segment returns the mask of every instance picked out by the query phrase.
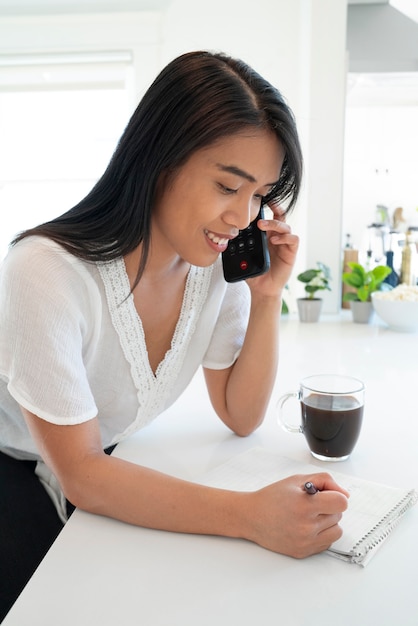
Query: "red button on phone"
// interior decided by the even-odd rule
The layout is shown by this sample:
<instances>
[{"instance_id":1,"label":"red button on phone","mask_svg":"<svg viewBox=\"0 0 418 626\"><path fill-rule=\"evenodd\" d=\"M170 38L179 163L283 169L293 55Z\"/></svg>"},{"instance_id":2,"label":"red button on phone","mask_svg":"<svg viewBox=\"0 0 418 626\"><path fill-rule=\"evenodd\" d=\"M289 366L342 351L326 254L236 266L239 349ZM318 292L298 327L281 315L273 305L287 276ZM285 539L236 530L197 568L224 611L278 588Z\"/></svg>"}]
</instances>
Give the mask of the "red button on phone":
<instances>
[{"instance_id":1,"label":"red button on phone","mask_svg":"<svg viewBox=\"0 0 418 626\"><path fill-rule=\"evenodd\" d=\"M240 262L240 266L241 270L246 270L248 268L248 264L247 261L243 260Z\"/></svg>"}]
</instances>

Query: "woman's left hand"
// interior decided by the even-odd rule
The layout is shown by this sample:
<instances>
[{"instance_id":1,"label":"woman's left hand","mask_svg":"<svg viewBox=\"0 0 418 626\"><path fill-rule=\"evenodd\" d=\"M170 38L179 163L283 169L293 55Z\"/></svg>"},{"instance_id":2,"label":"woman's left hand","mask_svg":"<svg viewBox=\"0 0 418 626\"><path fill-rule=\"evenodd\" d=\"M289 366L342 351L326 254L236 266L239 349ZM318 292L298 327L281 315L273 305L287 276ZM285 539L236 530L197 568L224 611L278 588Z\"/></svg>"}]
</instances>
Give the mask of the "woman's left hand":
<instances>
[{"instance_id":1,"label":"woman's left hand","mask_svg":"<svg viewBox=\"0 0 418 626\"><path fill-rule=\"evenodd\" d=\"M294 265L299 244L299 239L297 235L292 234L290 227L285 221L284 210L278 205L270 204L270 208L273 212L273 219L258 221L258 227L267 233L270 256L270 270L266 273L258 277L252 278L247 281L251 291L266 296L279 296L290 278L290 276Z\"/></svg>"},{"instance_id":2,"label":"woman's left hand","mask_svg":"<svg viewBox=\"0 0 418 626\"><path fill-rule=\"evenodd\" d=\"M251 292L250 314L243 345L238 358L229 368L218 370L205 369L205 376L212 403L218 415L230 429L241 436L246 436L260 425L265 415L277 372L280 318L282 306L282 292L288 281L295 261L299 240L297 236L291 233L290 227L284 222L284 210L279 206L269 206L273 212L273 220L259 220L259 227L267 233L270 255L270 269L265 274L246 280Z\"/></svg>"}]
</instances>

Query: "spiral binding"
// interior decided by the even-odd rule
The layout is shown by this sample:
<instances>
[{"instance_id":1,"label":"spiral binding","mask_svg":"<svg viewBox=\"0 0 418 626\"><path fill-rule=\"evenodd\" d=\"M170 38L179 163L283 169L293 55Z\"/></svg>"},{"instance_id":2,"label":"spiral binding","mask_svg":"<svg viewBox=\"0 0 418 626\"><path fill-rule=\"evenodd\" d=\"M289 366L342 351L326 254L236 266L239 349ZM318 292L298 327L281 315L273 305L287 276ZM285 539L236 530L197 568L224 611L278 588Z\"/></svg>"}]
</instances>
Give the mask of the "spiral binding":
<instances>
[{"instance_id":1,"label":"spiral binding","mask_svg":"<svg viewBox=\"0 0 418 626\"><path fill-rule=\"evenodd\" d=\"M354 546L349 559L353 563L361 564L369 553L378 547L390 534L400 521L405 512L415 504L418 500L418 492L410 490L398 504L394 507L360 540Z\"/></svg>"}]
</instances>

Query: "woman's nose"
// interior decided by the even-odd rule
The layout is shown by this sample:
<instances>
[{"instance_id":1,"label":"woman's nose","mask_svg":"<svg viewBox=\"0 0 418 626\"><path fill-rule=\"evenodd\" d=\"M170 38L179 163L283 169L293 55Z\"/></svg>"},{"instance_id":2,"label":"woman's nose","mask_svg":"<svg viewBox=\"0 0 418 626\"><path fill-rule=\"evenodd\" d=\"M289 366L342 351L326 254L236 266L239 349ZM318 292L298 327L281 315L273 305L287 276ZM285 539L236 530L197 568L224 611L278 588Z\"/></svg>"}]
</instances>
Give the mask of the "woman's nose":
<instances>
[{"instance_id":1,"label":"woman's nose","mask_svg":"<svg viewBox=\"0 0 418 626\"><path fill-rule=\"evenodd\" d=\"M251 200L250 202L242 203L238 206L234 212L230 216L231 223L235 226L240 230L247 228L252 221L257 217L260 207L258 203Z\"/></svg>"}]
</instances>

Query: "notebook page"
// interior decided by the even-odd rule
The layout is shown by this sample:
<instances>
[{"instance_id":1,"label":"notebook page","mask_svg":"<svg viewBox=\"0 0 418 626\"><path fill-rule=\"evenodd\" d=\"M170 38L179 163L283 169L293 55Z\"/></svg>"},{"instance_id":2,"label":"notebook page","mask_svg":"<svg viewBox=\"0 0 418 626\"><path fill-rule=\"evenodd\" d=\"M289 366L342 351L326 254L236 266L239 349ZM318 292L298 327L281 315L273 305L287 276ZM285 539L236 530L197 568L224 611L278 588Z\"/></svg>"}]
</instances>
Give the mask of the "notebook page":
<instances>
[{"instance_id":1,"label":"notebook page","mask_svg":"<svg viewBox=\"0 0 418 626\"><path fill-rule=\"evenodd\" d=\"M381 485L336 472L331 467L327 469L337 482L350 492L349 506L340 523L343 530L343 536L332 545L328 552L334 556L347 556L344 560L348 560L365 565L390 531L394 523L406 509L417 501L417 492ZM323 469L311 464L302 464L260 448L254 448L213 469L198 481L203 484L214 487L239 491L253 491L293 474L315 474ZM369 534L380 525L378 538Z\"/></svg>"},{"instance_id":2,"label":"notebook page","mask_svg":"<svg viewBox=\"0 0 418 626\"><path fill-rule=\"evenodd\" d=\"M312 466L317 474L318 470L316 467L308 464L304 465L285 457L275 455L260 448L255 448L230 459L225 463L215 468L200 478L198 482L209 486L238 491L251 491L259 489L271 483L296 473L312 473Z\"/></svg>"},{"instance_id":3,"label":"notebook page","mask_svg":"<svg viewBox=\"0 0 418 626\"><path fill-rule=\"evenodd\" d=\"M386 526L384 522L386 517L388 523L398 516L397 507L409 493L407 489L396 488L367 481L332 472L334 479L350 492L349 506L343 517L341 525L344 531L343 536L332 545L333 549L350 552L360 540L368 535L380 522L383 532Z\"/></svg>"}]
</instances>

